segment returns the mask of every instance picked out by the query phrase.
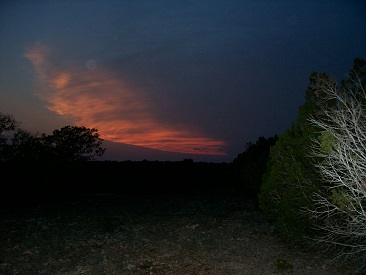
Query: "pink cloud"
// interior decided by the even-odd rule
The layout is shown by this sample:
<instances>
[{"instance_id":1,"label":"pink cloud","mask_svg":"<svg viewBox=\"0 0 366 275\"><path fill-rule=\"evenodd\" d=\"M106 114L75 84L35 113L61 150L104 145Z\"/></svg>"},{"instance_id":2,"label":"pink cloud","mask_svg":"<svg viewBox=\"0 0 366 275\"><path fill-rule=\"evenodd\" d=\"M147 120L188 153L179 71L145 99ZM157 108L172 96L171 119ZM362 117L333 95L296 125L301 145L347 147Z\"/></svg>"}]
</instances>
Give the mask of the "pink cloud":
<instances>
[{"instance_id":1,"label":"pink cloud","mask_svg":"<svg viewBox=\"0 0 366 275\"><path fill-rule=\"evenodd\" d=\"M86 68L82 69L73 68L62 70L53 65L48 61L51 53L51 49L39 43L26 49L25 57L31 61L36 71L38 80L45 86L45 91L36 94L47 103L46 107L57 114L71 118L75 125L98 129L102 138L111 141L141 146L166 151L193 154L203 154L222 155L226 154L223 149L226 145L224 141L206 137L194 132L187 127L166 125L158 121L153 111L152 104L141 91L133 90L111 72L100 67L92 70Z\"/></svg>"}]
</instances>

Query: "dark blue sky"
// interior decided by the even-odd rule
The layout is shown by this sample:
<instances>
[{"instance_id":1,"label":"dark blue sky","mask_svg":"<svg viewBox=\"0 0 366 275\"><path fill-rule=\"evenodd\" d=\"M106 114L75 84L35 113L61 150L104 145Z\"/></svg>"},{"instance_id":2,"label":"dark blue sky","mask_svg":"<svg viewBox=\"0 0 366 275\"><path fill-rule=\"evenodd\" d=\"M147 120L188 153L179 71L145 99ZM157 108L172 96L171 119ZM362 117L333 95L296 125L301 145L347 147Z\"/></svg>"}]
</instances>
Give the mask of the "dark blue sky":
<instances>
[{"instance_id":1,"label":"dark blue sky","mask_svg":"<svg viewBox=\"0 0 366 275\"><path fill-rule=\"evenodd\" d=\"M309 77L313 71L331 73L340 81L352 66L355 57L366 58L366 1L358 1L129 1L2 1L0 5L0 112L13 114L22 127L32 132L49 133L69 124L97 128L104 139L107 150L104 159L125 160L179 160L190 158L196 161L231 161L244 150L247 142L255 142L259 136L269 137L284 131L296 120L298 109L303 103Z\"/></svg>"}]
</instances>

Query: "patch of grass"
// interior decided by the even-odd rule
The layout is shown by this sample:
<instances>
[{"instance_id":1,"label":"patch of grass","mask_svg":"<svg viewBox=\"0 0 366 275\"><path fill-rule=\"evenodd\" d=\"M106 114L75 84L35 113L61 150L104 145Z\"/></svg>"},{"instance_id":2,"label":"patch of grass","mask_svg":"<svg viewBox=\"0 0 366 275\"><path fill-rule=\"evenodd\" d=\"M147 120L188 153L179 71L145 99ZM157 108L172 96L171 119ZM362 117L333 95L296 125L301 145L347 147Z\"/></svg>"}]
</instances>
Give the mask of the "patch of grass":
<instances>
[{"instance_id":1,"label":"patch of grass","mask_svg":"<svg viewBox=\"0 0 366 275\"><path fill-rule=\"evenodd\" d=\"M280 258L276 260L276 265L277 269L282 271L289 270L293 268L293 265L286 260L284 259L280 259Z\"/></svg>"}]
</instances>

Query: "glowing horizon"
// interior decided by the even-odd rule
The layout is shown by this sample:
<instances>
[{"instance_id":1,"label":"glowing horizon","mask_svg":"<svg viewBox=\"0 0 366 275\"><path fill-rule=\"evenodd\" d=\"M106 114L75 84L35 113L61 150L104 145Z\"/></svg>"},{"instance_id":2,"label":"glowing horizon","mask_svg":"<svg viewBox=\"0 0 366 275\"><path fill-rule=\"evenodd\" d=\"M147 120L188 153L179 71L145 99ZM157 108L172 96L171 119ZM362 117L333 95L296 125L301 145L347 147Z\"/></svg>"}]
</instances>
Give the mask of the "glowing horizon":
<instances>
[{"instance_id":1,"label":"glowing horizon","mask_svg":"<svg viewBox=\"0 0 366 275\"><path fill-rule=\"evenodd\" d=\"M106 140L177 153L216 155L227 155L223 148L227 145L224 141L203 136L193 131L188 127L165 125L159 121L154 113L153 104L139 91L131 89L120 79L107 69L98 67L94 64L83 69L71 68L61 70L48 61L51 51L49 47L37 43L27 49L24 55L34 66L38 80L46 88L36 94L47 103L46 108L53 112L71 119L75 125L98 129L101 138Z\"/></svg>"}]
</instances>

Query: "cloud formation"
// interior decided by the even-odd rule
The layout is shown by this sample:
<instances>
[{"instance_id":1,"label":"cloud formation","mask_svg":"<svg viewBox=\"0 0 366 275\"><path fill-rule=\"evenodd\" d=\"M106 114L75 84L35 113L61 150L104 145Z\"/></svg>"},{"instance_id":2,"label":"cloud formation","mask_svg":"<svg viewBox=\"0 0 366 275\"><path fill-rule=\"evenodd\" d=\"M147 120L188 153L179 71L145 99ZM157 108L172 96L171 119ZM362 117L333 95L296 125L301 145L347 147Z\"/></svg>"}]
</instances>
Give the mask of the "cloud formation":
<instances>
[{"instance_id":1,"label":"cloud formation","mask_svg":"<svg viewBox=\"0 0 366 275\"><path fill-rule=\"evenodd\" d=\"M129 87L109 70L100 67L94 62L90 66L91 60L84 69L73 68L61 69L53 65L49 61L52 49L40 43L36 44L26 49L24 56L31 61L35 69L38 79L46 88L37 94L41 99L47 102L46 108L58 114L70 118L75 125L98 129L101 136L105 140L141 146L165 151L192 154L226 155L224 148L227 144L223 141L211 138L192 131L189 127L166 125L157 119L154 113L152 103L141 91L134 90Z\"/></svg>"}]
</instances>

